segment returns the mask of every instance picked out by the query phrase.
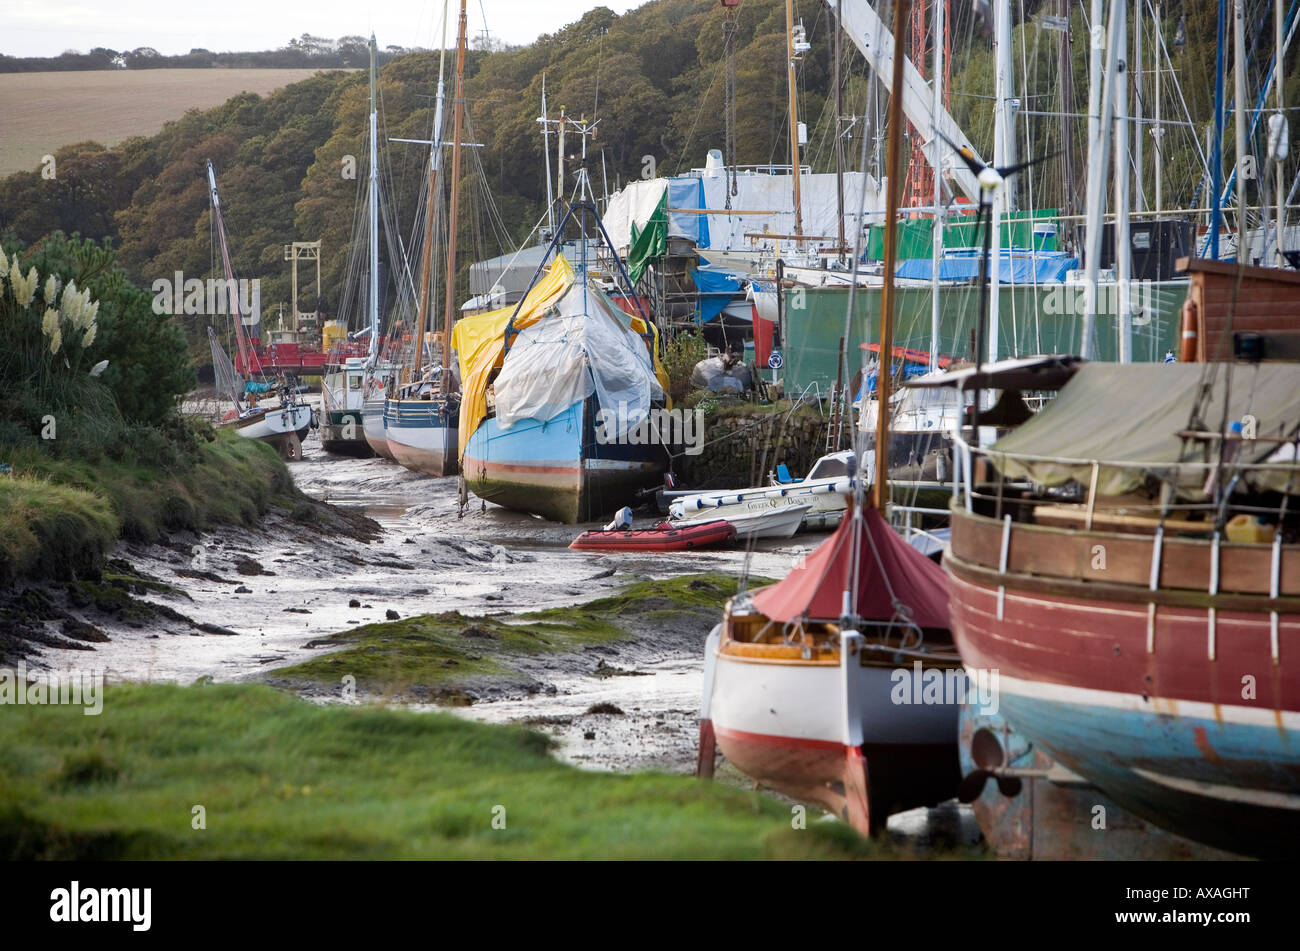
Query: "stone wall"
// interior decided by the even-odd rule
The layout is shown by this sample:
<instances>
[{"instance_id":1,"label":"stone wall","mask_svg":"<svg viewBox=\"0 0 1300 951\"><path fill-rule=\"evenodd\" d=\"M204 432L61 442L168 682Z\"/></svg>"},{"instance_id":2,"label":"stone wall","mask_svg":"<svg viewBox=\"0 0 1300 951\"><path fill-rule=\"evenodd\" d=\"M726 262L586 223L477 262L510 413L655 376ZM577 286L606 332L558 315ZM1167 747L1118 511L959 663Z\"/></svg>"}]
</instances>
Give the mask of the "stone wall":
<instances>
[{"instance_id":1,"label":"stone wall","mask_svg":"<svg viewBox=\"0 0 1300 951\"><path fill-rule=\"evenodd\" d=\"M705 418L705 445L700 455L674 455L673 468L681 487L705 489L722 488L740 488L766 484L769 472L773 472L778 464L784 462L793 476L802 477L816 460L825 453L826 428L829 421L816 407L803 406L792 414L788 408L776 411L715 415Z\"/></svg>"}]
</instances>

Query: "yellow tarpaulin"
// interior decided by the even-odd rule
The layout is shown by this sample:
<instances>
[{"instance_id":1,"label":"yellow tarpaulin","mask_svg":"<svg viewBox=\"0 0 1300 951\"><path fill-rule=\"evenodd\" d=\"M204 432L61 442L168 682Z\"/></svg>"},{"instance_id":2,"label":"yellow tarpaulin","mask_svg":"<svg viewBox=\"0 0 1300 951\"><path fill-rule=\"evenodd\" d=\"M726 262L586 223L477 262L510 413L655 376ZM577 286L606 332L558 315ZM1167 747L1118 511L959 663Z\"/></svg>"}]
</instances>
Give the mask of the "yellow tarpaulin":
<instances>
[{"instance_id":1,"label":"yellow tarpaulin","mask_svg":"<svg viewBox=\"0 0 1300 951\"><path fill-rule=\"evenodd\" d=\"M462 395L458 427L459 455L462 459L469 438L486 416L486 393L489 376L502 360L505 330L516 310L516 304L505 308L459 320L453 328L452 345L458 356ZM514 329L523 329L537 322L568 291L574 280L574 271L565 257L557 254L545 277L528 293L514 318ZM658 329L638 317L631 317L631 327L635 333L653 333L652 360L656 376L666 395L669 387L668 375L659 360Z\"/></svg>"},{"instance_id":2,"label":"yellow tarpaulin","mask_svg":"<svg viewBox=\"0 0 1300 951\"><path fill-rule=\"evenodd\" d=\"M486 392L489 374L500 361L504 347L504 331L516 309L516 304L502 309L459 320L453 329L452 344L458 355L462 395L458 428L459 438L459 453L462 458L468 440L486 415ZM535 285L525 298L514 321L515 329L522 329L536 322L572 285L574 271L563 255L557 255L546 276Z\"/></svg>"}]
</instances>

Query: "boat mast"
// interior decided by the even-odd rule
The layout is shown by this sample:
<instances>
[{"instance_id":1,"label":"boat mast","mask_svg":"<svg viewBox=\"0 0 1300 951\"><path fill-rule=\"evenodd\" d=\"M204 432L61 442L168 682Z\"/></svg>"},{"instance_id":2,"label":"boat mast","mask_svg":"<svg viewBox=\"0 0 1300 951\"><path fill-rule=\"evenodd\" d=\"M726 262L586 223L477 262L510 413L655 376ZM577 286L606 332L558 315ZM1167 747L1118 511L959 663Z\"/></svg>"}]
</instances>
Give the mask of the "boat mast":
<instances>
[{"instance_id":1,"label":"boat mast","mask_svg":"<svg viewBox=\"0 0 1300 951\"><path fill-rule=\"evenodd\" d=\"M1016 146L1013 120L1011 116L1012 76L1011 72L1012 54L1010 0L999 0L996 13L996 55L995 78L994 154L993 165L1000 168L1016 164ZM1008 181L993 193L989 225L991 232L989 300L988 359L991 363L998 359L1000 288L1001 217L1003 211L1015 210L1015 192Z\"/></svg>"},{"instance_id":2,"label":"boat mast","mask_svg":"<svg viewBox=\"0 0 1300 951\"><path fill-rule=\"evenodd\" d=\"M1106 54L1105 76L1095 67L1090 77L1089 151L1085 232L1085 306L1080 354L1086 360L1095 359L1099 269L1105 200L1104 172L1110 160L1110 135L1113 118L1114 71L1118 68L1118 51L1101 22L1101 0L1094 0L1093 9L1094 18L1091 29L1092 61L1096 67L1104 50ZM1116 25L1115 8L1126 0L1112 0L1110 27Z\"/></svg>"},{"instance_id":3,"label":"boat mast","mask_svg":"<svg viewBox=\"0 0 1300 951\"><path fill-rule=\"evenodd\" d=\"M419 300L415 356L412 379L418 380L423 360L423 350L430 308L433 229L438 174L441 160L444 100L445 93L444 78L446 43L447 4L444 2L440 48L440 60L432 140L430 144L430 159L426 201L424 241L422 251L422 288Z\"/></svg>"},{"instance_id":4,"label":"boat mast","mask_svg":"<svg viewBox=\"0 0 1300 951\"><path fill-rule=\"evenodd\" d=\"M1219 260L1220 248L1219 235L1222 217L1221 196L1222 174L1222 149L1224 129L1224 91L1227 0L1219 0L1217 26L1213 144L1211 160L1211 183L1208 256L1214 260Z\"/></svg>"},{"instance_id":5,"label":"boat mast","mask_svg":"<svg viewBox=\"0 0 1300 951\"><path fill-rule=\"evenodd\" d=\"M555 231L553 183L551 177L551 169L549 145L550 123L548 117L545 84L545 72L542 76L542 115L537 121L541 124L544 141L544 149L545 171L547 194L547 215L548 227L547 240L554 236Z\"/></svg>"},{"instance_id":6,"label":"boat mast","mask_svg":"<svg viewBox=\"0 0 1300 951\"><path fill-rule=\"evenodd\" d=\"M1062 156L1063 214L1072 216L1077 208L1075 179L1074 110L1074 97L1071 55L1069 0L1058 0L1058 15L1065 23L1060 35L1058 51L1058 71L1060 75L1060 110L1062 114Z\"/></svg>"},{"instance_id":7,"label":"boat mast","mask_svg":"<svg viewBox=\"0 0 1300 951\"><path fill-rule=\"evenodd\" d=\"M802 222L800 184L800 154L798 132L794 35L793 0L786 0L785 4L787 33L787 68L789 128L792 164L794 218L794 235L796 239L802 236Z\"/></svg>"},{"instance_id":8,"label":"boat mast","mask_svg":"<svg viewBox=\"0 0 1300 951\"><path fill-rule=\"evenodd\" d=\"M1136 0L1134 6L1133 29L1134 37L1132 66L1133 110L1133 167L1136 171L1137 188L1133 203L1139 211L1146 211L1146 200L1144 183L1144 90L1143 67L1144 62L1142 9L1145 0Z\"/></svg>"},{"instance_id":9,"label":"boat mast","mask_svg":"<svg viewBox=\"0 0 1300 951\"><path fill-rule=\"evenodd\" d=\"M1161 22L1161 4L1156 2L1154 9L1153 28L1155 39L1154 51L1155 63L1154 86L1154 125L1151 132L1153 138L1154 158L1155 206L1156 218L1158 222L1162 208L1162 185L1163 179L1162 160L1162 140L1164 133L1161 123L1161 84L1163 41Z\"/></svg>"},{"instance_id":10,"label":"boat mast","mask_svg":"<svg viewBox=\"0 0 1300 951\"><path fill-rule=\"evenodd\" d=\"M369 224L369 260L368 303L370 321L370 337L367 360L368 368L373 369L377 359L379 330L378 280L378 172L376 75L376 40L373 32L369 44L369 191L368 202Z\"/></svg>"},{"instance_id":11,"label":"boat mast","mask_svg":"<svg viewBox=\"0 0 1300 951\"><path fill-rule=\"evenodd\" d=\"M460 178L461 146L464 106L464 71L466 44L466 27L467 23L466 0L460 0L457 49L457 69L453 113L453 135L447 263L444 279L445 286L444 323L442 346L442 388L444 393L449 391L450 341L455 303L456 252L458 220L458 194Z\"/></svg>"},{"instance_id":12,"label":"boat mast","mask_svg":"<svg viewBox=\"0 0 1300 951\"><path fill-rule=\"evenodd\" d=\"M1283 241L1285 232L1285 196L1284 173L1285 157L1281 153L1285 147L1286 125L1284 102L1284 89L1285 83L1283 69L1285 57L1283 0L1275 0L1275 58L1274 73L1276 89L1276 115L1270 124L1275 125L1278 131L1275 147L1275 198L1276 210L1275 229L1276 241L1275 256L1277 267L1285 266Z\"/></svg>"},{"instance_id":13,"label":"boat mast","mask_svg":"<svg viewBox=\"0 0 1300 951\"><path fill-rule=\"evenodd\" d=\"M936 159L933 174L932 268L931 287L932 296L931 319L930 370L937 371L939 358L940 322L939 265L943 249L943 226L946 215L946 208L942 207L942 162ZM945 7L948 0L934 0L933 8L935 21L933 33L934 54L933 77L933 114L938 116L943 105L943 55L945 43ZM939 154L939 144L935 143L935 156Z\"/></svg>"},{"instance_id":14,"label":"boat mast","mask_svg":"<svg viewBox=\"0 0 1300 951\"><path fill-rule=\"evenodd\" d=\"M239 295L230 255L213 164L209 158L207 165L212 211L216 225L226 287L230 297L230 312L234 315L235 335L240 358L244 368L240 375L246 379L251 370L250 357L250 348L245 338L243 326L243 315L240 308Z\"/></svg>"},{"instance_id":15,"label":"boat mast","mask_svg":"<svg viewBox=\"0 0 1300 951\"><path fill-rule=\"evenodd\" d=\"M1115 215L1113 248L1115 260L1118 321L1118 362L1123 363L1131 362L1132 350L1132 321L1130 291L1131 265L1131 243L1129 230L1130 194L1129 155L1129 132L1127 102L1127 67L1121 58L1115 71L1110 74L1109 81L1114 83L1114 195ZM1120 0L1114 6L1112 16L1113 39L1118 57L1125 57L1127 46L1127 2Z\"/></svg>"},{"instance_id":16,"label":"boat mast","mask_svg":"<svg viewBox=\"0 0 1300 951\"><path fill-rule=\"evenodd\" d=\"M846 254L845 216L844 207L844 157L843 153L841 47L843 29L842 0L836 0L836 27L834 33L833 55L835 128L835 150L838 222L838 244L837 257L840 262L844 261ZM853 267L856 273L856 261Z\"/></svg>"},{"instance_id":17,"label":"boat mast","mask_svg":"<svg viewBox=\"0 0 1300 951\"><path fill-rule=\"evenodd\" d=\"M898 53L911 5L910 0L895 0L894 29L895 51L888 120L886 225L884 235L884 253L880 327L880 350L876 381L877 410L875 455L874 504L877 511L884 515L888 496L889 447L888 443L890 382L892 372L893 324L895 301L895 274L897 255L897 223L901 180L899 175L901 159L903 80L903 56Z\"/></svg>"},{"instance_id":18,"label":"boat mast","mask_svg":"<svg viewBox=\"0 0 1300 951\"><path fill-rule=\"evenodd\" d=\"M1246 241L1247 231L1247 180L1245 164L1248 146L1247 122L1245 92L1245 65L1244 0L1234 0L1234 76L1236 171L1238 217L1236 261L1239 265L1249 263Z\"/></svg>"}]
</instances>

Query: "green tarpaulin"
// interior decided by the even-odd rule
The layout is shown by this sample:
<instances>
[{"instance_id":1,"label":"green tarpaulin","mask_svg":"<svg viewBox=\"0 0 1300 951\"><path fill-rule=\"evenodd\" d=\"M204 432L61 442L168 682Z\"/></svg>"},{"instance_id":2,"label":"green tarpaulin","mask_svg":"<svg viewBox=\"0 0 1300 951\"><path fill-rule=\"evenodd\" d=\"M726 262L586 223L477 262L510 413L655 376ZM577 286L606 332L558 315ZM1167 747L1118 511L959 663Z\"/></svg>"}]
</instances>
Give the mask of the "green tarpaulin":
<instances>
[{"instance_id":1,"label":"green tarpaulin","mask_svg":"<svg viewBox=\"0 0 1300 951\"><path fill-rule=\"evenodd\" d=\"M1225 364L1089 364L1083 365L1052 403L989 450L992 460L1011 478L1028 478L1043 486L1056 486L1072 480L1089 486L1094 462L1098 464L1097 493L1115 496L1139 489L1150 475L1173 483L1183 497L1200 498L1210 469L1197 463L1217 462L1217 442L1185 439L1176 434L1189 429L1220 432L1229 367ZM1300 364L1233 364L1226 422L1243 422L1243 434L1258 439L1239 441L1241 461L1259 462L1278 450L1278 443L1268 437L1294 437L1300 424ZM1292 481L1300 489L1300 469L1280 464L1273 470L1253 473L1248 482L1257 488L1284 491ZM1209 386L1207 398L1197 402L1203 386ZM1193 422L1192 413L1200 405L1200 419Z\"/></svg>"},{"instance_id":2,"label":"green tarpaulin","mask_svg":"<svg viewBox=\"0 0 1300 951\"><path fill-rule=\"evenodd\" d=\"M1004 215L999 227L1002 248L1033 248L1040 250L1058 250L1058 242L1055 235L1035 237L1033 231L1034 221L1052 221L1057 214L1055 209L1040 209L1032 211L1012 212ZM898 260L932 257L933 218L908 219L898 222ZM943 247L948 248L968 248L982 246L982 229L976 229L975 214L967 216L951 216L945 222ZM869 260L881 260L884 256L884 226L871 226L865 257Z\"/></svg>"},{"instance_id":3,"label":"green tarpaulin","mask_svg":"<svg viewBox=\"0 0 1300 951\"><path fill-rule=\"evenodd\" d=\"M634 284L639 281L651 261L665 255L667 250L667 189L644 229L632 224L632 242L627 254L627 265L630 279Z\"/></svg>"}]
</instances>

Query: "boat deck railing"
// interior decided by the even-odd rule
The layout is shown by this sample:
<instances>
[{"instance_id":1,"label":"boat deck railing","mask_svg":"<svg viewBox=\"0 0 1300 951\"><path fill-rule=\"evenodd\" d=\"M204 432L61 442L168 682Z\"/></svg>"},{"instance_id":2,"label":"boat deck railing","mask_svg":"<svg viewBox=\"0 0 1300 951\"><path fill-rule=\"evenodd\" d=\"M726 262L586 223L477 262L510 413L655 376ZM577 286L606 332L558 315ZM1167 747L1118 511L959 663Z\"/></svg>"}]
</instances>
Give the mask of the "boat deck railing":
<instances>
[{"instance_id":1,"label":"boat deck railing","mask_svg":"<svg viewBox=\"0 0 1300 951\"><path fill-rule=\"evenodd\" d=\"M1155 525L1192 533L1220 532L1227 516L1252 515L1280 522L1288 515L1300 515L1300 501L1291 498L1300 494L1300 447L1295 440L1270 440L1282 446L1289 444L1298 446L1295 460L1246 462L1235 459L1160 461L1075 458L1006 452L972 445L958 437L951 442L954 449L952 491L953 504L971 513L992 508L996 518L1033 511L1035 521L1063 524L1076 520L1084 530L1112 530L1124 532L1149 532ZM1122 504L1111 504L1121 497L1098 495L1098 481L1102 469L1135 469L1156 479L1162 488L1146 502L1132 493L1122 496ZM1072 479L1059 486L1045 486L1028 479L1008 479L1002 474L1007 460L1026 464L1051 463L1089 470L1087 485ZM1286 474L1286 490L1276 494L1279 503L1263 506L1233 493L1254 474ZM1202 485L1203 501L1179 495L1178 486ZM978 460L987 460L987 470L981 472Z\"/></svg>"}]
</instances>

